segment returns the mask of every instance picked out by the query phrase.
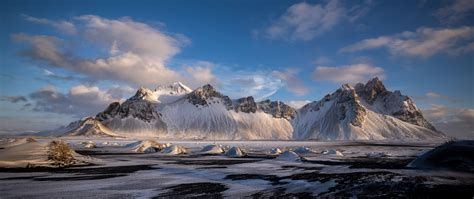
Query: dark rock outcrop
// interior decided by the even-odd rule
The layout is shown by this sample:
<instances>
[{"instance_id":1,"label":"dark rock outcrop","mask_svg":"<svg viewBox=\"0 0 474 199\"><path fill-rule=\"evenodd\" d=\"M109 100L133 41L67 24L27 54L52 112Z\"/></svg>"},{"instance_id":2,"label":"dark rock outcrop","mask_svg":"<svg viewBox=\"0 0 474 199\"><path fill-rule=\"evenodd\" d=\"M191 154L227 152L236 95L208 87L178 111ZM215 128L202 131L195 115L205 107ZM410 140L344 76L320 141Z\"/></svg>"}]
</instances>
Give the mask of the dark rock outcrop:
<instances>
[{"instance_id":1,"label":"dark rock outcrop","mask_svg":"<svg viewBox=\"0 0 474 199\"><path fill-rule=\"evenodd\" d=\"M209 84L207 84L203 86L199 88L198 88L187 95L186 94L186 99L188 99L188 101L194 105L208 106L208 99L219 98L223 100L224 104L227 108L228 110L232 109L232 103L231 99L227 96L223 95L220 93L213 87Z\"/></svg>"},{"instance_id":2,"label":"dark rock outcrop","mask_svg":"<svg viewBox=\"0 0 474 199\"><path fill-rule=\"evenodd\" d=\"M276 118L283 118L289 120L291 120L295 118L296 114L296 110L290 106L280 101L276 101L264 100L266 101L262 101L257 104L258 109L261 110L266 113L271 115Z\"/></svg>"},{"instance_id":3,"label":"dark rock outcrop","mask_svg":"<svg viewBox=\"0 0 474 199\"><path fill-rule=\"evenodd\" d=\"M431 130L437 131L434 126L429 123L423 116L421 110L416 107L412 99L408 96L402 95L400 91L390 92L392 91L387 91L381 80L376 77L367 82L365 85L360 83L355 86L355 90L358 96L369 104L374 106L373 111L383 114L387 114L395 117L401 120L409 123L427 128Z\"/></svg>"},{"instance_id":4,"label":"dark rock outcrop","mask_svg":"<svg viewBox=\"0 0 474 199\"><path fill-rule=\"evenodd\" d=\"M248 97L241 98L236 100L235 101L233 105L234 111L236 112L255 113L257 110L257 105L255 102L253 97L252 96L248 96Z\"/></svg>"}]
</instances>

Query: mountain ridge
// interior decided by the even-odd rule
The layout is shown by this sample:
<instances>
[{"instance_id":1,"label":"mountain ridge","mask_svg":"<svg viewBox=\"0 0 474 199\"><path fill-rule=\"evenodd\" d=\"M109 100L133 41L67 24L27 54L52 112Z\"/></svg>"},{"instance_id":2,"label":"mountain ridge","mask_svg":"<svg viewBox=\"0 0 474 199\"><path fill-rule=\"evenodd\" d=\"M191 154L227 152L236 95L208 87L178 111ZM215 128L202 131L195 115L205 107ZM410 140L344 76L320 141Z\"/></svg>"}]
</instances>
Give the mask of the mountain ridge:
<instances>
[{"instance_id":1,"label":"mountain ridge","mask_svg":"<svg viewBox=\"0 0 474 199\"><path fill-rule=\"evenodd\" d=\"M273 101L267 100L256 102L252 96L233 99L221 93L211 85L207 84L193 90L179 82L166 86L159 86L154 90L142 87L138 89L134 96L122 103L116 102L112 103L103 111L97 114L95 118L118 134L126 136L147 136L182 139L289 139L304 140L309 139L332 140L344 140L373 139L377 140L390 139L422 139L441 138L445 137L442 133L436 130L423 116L410 97L402 95L400 91L388 91L379 78L375 77L365 84L359 83L353 87L347 83L343 85L333 93L327 95L320 100L311 102L298 109L292 107L280 101Z\"/></svg>"}]
</instances>

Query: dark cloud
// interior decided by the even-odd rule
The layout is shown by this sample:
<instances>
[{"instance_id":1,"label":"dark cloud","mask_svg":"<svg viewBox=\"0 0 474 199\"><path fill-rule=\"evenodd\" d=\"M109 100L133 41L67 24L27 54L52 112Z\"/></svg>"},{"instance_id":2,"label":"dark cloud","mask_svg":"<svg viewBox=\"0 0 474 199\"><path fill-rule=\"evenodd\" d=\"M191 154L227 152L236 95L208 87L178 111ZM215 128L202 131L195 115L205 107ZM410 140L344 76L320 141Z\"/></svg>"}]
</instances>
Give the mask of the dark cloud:
<instances>
[{"instance_id":1,"label":"dark cloud","mask_svg":"<svg viewBox=\"0 0 474 199\"><path fill-rule=\"evenodd\" d=\"M439 9L435 12L435 15L439 17L440 21L445 24L454 24L465 20L468 16L473 14L474 8L474 1L472 0L453 0L451 1L446 1L450 3L449 4Z\"/></svg>"},{"instance_id":2,"label":"dark cloud","mask_svg":"<svg viewBox=\"0 0 474 199\"><path fill-rule=\"evenodd\" d=\"M28 96L33 100L32 110L38 112L47 112L65 114L80 117L94 115L106 108L108 104L115 101L119 101L121 98L115 98L106 91L102 91L97 87L90 87L82 85L72 87L68 93L62 93L53 87L46 87L32 93Z\"/></svg>"},{"instance_id":3,"label":"dark cloud","mask_svg":"<svg viewBox=\"0 0 474 199\"><path fill-rule=\"evenodd\" d=\"M435 92L429 92L422 96L414 96L414 99L418 101L425 101L431 103L433 103L437 101L446 101L452 103L458 103L463 101L463 100L458 98L452 97L442 94Z\"/></svg>"},{"instance_id":4,"label":"dark cloud","mask_svg":"<svg viewBox=\"0 0 474 199\"><path fill-rule=\"evenodd\" d=\"M474 109L464 108L453 108L440 105L433 105L430 108L423 110L424 115L435 127L443 132L449 136L464 139L474 139Z\"/></svg>"},{"instance_id":5,"label":"dark cloud","mask_svg":"<svg viewBox=\"0 0 474 199\"><path fill-rule=\"evenodd\" d=\"M26 102L29 101L25 98L27 97L21 96L4 96L0 97L1 102L2 101L6 101L12 103Z\"/></svg>"}]
</instances>

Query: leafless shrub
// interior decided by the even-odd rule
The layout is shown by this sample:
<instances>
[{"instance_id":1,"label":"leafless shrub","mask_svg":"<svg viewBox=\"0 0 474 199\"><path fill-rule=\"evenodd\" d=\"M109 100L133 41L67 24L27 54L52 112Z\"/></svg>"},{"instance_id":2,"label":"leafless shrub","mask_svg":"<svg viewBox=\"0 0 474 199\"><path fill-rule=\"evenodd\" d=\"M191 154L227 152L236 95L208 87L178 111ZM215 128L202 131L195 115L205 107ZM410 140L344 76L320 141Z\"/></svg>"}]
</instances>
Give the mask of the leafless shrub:
<instances>
[{"instance_id":1,"label":"leafless shrub","mask_svg":"<svg viewBox=\"0 0 474 199\"><path fill-rule=\"evenodd\" d=\"M47 146L49 147L48 154L48 160L49 160L53 161L53 165L61 167L69 166L73 164L75 160L74 159L72 150L68 145L61 141L53 141Z\"/></svg>"}]
</instances>

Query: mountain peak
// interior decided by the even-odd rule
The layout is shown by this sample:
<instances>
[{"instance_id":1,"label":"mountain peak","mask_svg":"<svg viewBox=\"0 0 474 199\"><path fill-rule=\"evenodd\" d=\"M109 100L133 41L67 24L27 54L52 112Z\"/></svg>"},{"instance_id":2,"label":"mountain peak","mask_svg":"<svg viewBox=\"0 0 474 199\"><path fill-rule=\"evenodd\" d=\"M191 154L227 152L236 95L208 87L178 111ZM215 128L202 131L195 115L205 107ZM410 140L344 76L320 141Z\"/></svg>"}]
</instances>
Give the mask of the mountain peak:
<instances>
[{"instance_id":1,"label":"mountain peak","mask_svg":"<svg viewBox=\"0 0 474 199\"><path fill-rule=\"evenodd\" d=\"M341 87L342 90L352 90L353 89L352 86L351 86L348 84L343 84Z\"/></svg>"},{"instance_id":2,"label":"mountain peak","mask_svg":"<svg viewBox=\"0 0 474 199\"><path fill-rule=\"evenodd\" d=\"M378 77L374 77L365 84L366 89L375 90L377 92L381 92L386 91L386 89L383 83Z\"/></svg>"},{"instance_id":3,"label":"mountain peak","mask_svg":"<svg viewBox=\"0 0 474 199\"><path fill-rule=\"evenodd\" d=\"M201 88L207 90L214 90L215 92L215 89L212 85L208 84L203 85Z\"/></svg>"},{"instance_id":4,"label":"mountain peak","mask_svg":"<svg viewBox=\"0 0 474 199\"><path fill-rule=\"evenodd\" d=\"M161 85L156 88L155 91L158 92L160 91L169 92L172 94L189 93L193 90L189 88L189 87L184 84L180 82L175 82L169 85Z\"/></svg>"},{"instance_id":5,"label":"mountain peak","mask_svg":"<svg viewBox=\"0 0 474 199\"><path fill-rule=\"evenodd\" d=\"M207 98L208 97L218 97L223 95L217 91L213 86L209 84L206 84L202 86L193 91L193 93L201 95Z\"/></svg>"},{"instance_id":6,"label":"mountain peak","mask_svg":"<svg viewBox=\"0 0 474 199\"><path fill-rule=\"evenodd\" d=\"M367 100L368 103L372 104L376 99L379 95L385 95L387 91L383 83L378 77L371 78L365 85L361 83L360 83L355 86L355 89L358 95L363 98Z\"/></svg>"},{"instance_id":7,"label":"mountain peak","mask_svg":"<svg viewBox=\"0 0 474 199\"><path fill-rule=\"evenodd\" d=\"M214 98L220 98L224 100L224 102L228 109L230 109L232 105L232 102L229 97L224 95L217 91L214 87L209 84L206 84L196 89L189 94L187 95L187 99L192 103L196 105L196 104L205 105L207 104L207 99Z\"/></svg>"},{"instance_id":8,"label":"mountain peak","mask_svg":"<svg viewBox=\"0 0 474 199\"><path fill-rule=\"evenodd\" d=\"M156 101L156 96L153 91L145 87L140 87L137 91L135 95L131 98L136 99L137 99L149 101Z\"/></svg>"}]
</instances>

